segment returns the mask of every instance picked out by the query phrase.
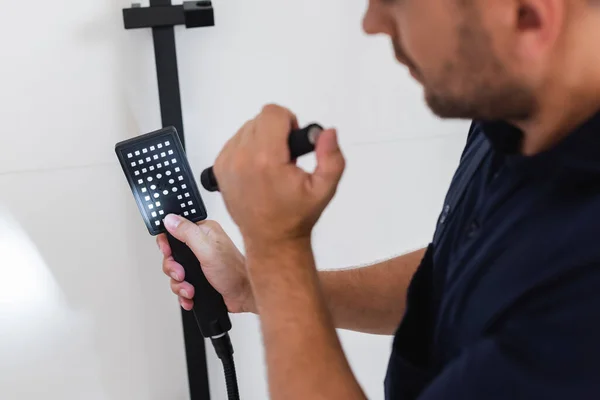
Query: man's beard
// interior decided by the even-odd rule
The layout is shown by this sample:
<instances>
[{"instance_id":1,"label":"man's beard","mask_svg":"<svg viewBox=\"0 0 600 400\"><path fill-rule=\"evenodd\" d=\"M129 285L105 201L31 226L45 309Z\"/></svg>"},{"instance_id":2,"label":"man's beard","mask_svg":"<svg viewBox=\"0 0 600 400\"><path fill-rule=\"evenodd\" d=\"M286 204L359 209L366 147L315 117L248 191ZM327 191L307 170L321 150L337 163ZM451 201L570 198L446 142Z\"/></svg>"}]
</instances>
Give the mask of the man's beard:
<instances>
[{"instance_id":1,"label":"man's beard","mask_svg":"<svg viewBox=\"0 0 600 400\"><path fill-rule=\"evenodd\" d=\"M502 78L498 75L492 77L476 76L472 74L467 74L473 80L463 85L463 91L459 96L447 91L439 90L435 92L435 87L429 88L425 87L425 99L432 112L441 118L475 119L490 120L509 120L520 121L527 120L533 114L535 107L535 99L531 93L521 85L509 81L499 82Z\"/></svg>"},{"instance_id":2,"label":"man's beard","mask_svg":"<svg viewBox=\"0 0 600 400\"><path fill-rule=\"evenodd\" d=\"M459 27L459 46L455 60L446 63L438 77L434 79L424 75L404 51L397 40L393 40L395 55L417 75L425 91L425 99L432 112L441 118L451 118L497 120L524 120L529 118L534 111L536 102L532 91L510 75L493 50L491 40L484 28L470 21Z\"/></svg>"}]
</instances>

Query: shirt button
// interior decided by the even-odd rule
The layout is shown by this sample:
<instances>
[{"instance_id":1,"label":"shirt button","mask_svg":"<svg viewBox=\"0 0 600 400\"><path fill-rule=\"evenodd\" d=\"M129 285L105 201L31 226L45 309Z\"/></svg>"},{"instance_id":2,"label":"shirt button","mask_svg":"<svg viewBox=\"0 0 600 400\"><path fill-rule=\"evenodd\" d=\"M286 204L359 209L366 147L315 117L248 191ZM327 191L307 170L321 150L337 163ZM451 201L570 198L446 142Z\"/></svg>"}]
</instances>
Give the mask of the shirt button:
<instances>
[{"instance_id":1,"label":"shirt button","mask_svg":"<svg viewBox=\"0 0 600 400\"><path fill-rule=\"evenodd\" d=\"M446 205L443 210L440 220L440 224L444 224L449 214L450 210L450 205Z\"/></svg>"}]
</instances>

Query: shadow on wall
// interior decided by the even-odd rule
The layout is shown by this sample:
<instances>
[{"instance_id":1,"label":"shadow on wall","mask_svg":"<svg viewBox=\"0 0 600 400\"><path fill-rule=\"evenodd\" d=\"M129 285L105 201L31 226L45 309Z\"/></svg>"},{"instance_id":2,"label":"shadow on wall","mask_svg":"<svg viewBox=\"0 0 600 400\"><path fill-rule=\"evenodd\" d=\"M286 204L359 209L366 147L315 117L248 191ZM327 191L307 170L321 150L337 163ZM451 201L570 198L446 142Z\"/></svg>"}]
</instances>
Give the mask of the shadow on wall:
<instances>
[{"instance_id":1,"label":"shadow on wall","mask_svg":"<svg viewBox=\"0 0 600 400\"><path fill-rule=\"evenodd\" d=\"M70 399L103 400L108 398L104 393L98 378L97 364L92 345L92 325L90 319L69 309L64 296L34 244L20 226L5 209L0 207L0 332L0 377L1 398L9 400L27 400L47 397L50 393L53 399Z\"/></svg>"}]
</instances>

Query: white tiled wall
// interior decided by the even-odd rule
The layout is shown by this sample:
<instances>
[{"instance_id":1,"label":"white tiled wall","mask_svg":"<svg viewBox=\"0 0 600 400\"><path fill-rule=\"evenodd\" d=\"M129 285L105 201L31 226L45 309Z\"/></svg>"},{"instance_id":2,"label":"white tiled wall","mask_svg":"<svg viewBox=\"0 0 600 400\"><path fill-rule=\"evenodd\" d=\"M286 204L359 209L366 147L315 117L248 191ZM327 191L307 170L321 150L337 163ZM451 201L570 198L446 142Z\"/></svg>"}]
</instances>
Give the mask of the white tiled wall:
<instances>
[{"instance_id":1,"label":"white tiled wall","mask_svg":"<svg viewBox=\"0 0 600 400\"><path fill-rule=\"evenodd\" d=\"M29 2L5 1L0 32L0 47L6 55L0 67L0 346L0 398L10 400L50 399L123 400L185 400L188 396L179 309L160 270L160 257L138 214L112 149L116 142L160 127L151 32L123 30L120 9L128 5L125 1L34 0ZM439 121L425 107L420 89L393 60L389 43L385 38L367 38L361 33L360 18L367 1L215 0L217 27L192 30L176 29L189 158L197 173L212 163L224 142L267 101L289 106L303 123L315 121L338 128L348 165L338 194L315 229L315 252L320 268L334 268L367 263L424 245L429 239L447 187L463 147L468 123ZM232 336L243 399L267 399L264 365L259 327L255 316L233 316ZM350 362L369 398L380 398L391 338L339 332ZM217 194L203 192L210 217L221 222L240 246L240 238ZM209 347L208 354L212 398L226 398L220 364ZM314 166L312 155L300 161L307 168Z\"/></svg>"}]
</instances>

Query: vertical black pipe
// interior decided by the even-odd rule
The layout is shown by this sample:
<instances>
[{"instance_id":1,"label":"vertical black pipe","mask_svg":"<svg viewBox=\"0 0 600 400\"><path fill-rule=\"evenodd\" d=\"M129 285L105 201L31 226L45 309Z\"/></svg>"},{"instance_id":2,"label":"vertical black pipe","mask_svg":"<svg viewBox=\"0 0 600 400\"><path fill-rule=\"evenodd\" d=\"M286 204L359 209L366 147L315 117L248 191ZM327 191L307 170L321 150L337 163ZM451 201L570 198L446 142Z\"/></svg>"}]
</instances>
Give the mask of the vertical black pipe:
<instances>
[{"instance_id":1,"label":"vertical black pipe","mask_svg":"<svg viewBox=\"0 0 600 400\"><path fill-rule=\"evenodd\" d=\"M180 137L180 139L185 148L183 121L178 71L176 45L174 31L174 27L154 27L153 32L154 46L157 72L159 91L161 112L163 127L174 125ZM171 0L150 0L150 6L171 6Z\"/></svg>"},{"instance_id":2,"label":"vertical black pipe","mask_svg":"<svg viewBox=\"0 0 600 400\"><path fill-rule=\"evenodd\" d=\"M154 27L153 32L154 45L162 122L163 127L175 126L185 149L182 109L180 95L175 36L173 27ZM182 318L188 373L188 378L191 400L209 400L210 396L204 339L201 335L194 319L193 314L182 309ZM150 6L171 6L171 0L150 0Z\"/></svg>"}]
</instances>

